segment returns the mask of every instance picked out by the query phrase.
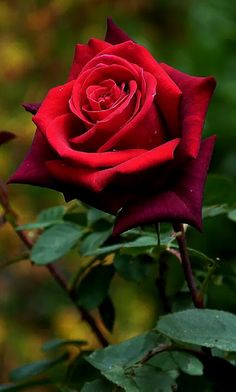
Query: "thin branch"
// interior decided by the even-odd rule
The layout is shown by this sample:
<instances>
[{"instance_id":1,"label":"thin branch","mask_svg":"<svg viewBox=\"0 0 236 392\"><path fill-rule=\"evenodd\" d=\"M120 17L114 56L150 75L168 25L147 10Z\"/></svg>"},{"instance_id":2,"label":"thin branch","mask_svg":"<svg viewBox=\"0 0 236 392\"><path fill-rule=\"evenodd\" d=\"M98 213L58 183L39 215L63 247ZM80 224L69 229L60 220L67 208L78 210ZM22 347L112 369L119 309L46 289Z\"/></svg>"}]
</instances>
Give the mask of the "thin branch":
<instances>
[{"instance_id":1,"label":"thin branch","mask_svg":"<svg viewBox=\"0 0 236 392\"><path fill-rule=\"evenodd\" d=\"M76 291L70 291L68 287L65 279L61 272L56 266L55 264L47 264L46 267L51 275L60 286L66 293L76 307L80 312L83 318L89 325L103 347L106 347L109 343L105 337L100 330L95 319L91 315L86 309L82 307L77 304L76 295ZM29 237L25 231L16 230L18 223L18 216L12 208L10 204L6 187L2 180L0 178L0 203L4 210L4 214L5 218L11 225L15 231L15 232L25 245L28 249L32 249L34 242Z\"/></svg>"},{"instance_id":2,"label":"thin branch","mask_svg":"<svg viewBox=\"0 0 236 392\"><path fill-rule=\"evenodd\" d=\"M177 242L179 246L179 249L182 262L182 265L186 281L188 285L192 299L193 302L196 308L202 308L204 307L202 295L198 292L194 279L191 265L188 253L187 248L184 229L183 225L179 223L174 223L173 226L174 229L177 234L176 237Z\"/></svg>"},{"instance_id":3,"label":"thin branch","mask_svg":"<svg viewBox=\"0 0 236 392\"><path fill-rule=\"evenodd\" d=\"M179 251L173 248L169 247L167 247L166 250L166 252L174 256L181 262L182 262L181 258L180 253Z\"/></svg>"}]
</instances>

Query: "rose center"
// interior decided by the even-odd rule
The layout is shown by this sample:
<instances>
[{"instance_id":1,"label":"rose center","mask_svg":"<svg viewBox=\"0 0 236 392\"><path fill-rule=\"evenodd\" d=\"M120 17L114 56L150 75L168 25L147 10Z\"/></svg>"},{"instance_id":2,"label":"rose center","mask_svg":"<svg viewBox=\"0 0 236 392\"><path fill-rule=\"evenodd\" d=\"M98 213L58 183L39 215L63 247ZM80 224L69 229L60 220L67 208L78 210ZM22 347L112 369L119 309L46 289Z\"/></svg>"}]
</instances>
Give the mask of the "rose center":
<instances>
[{"instance_id":1,"label":"rose center","mask_svg":"<svg viewBox=\"0 0 236 392\"><path fill-rule=\"evenodd\" d=\"M103 81L97 85L92 85L87 88L86 92L87 100L87 104L83 106L83 109L88 112L93 111L98 111L112 109L112 107L121 101L127 94L125 91L125 85L123 82L121 86L116 84L113 80L109 79Z\"/></svg>"}]
</instances>

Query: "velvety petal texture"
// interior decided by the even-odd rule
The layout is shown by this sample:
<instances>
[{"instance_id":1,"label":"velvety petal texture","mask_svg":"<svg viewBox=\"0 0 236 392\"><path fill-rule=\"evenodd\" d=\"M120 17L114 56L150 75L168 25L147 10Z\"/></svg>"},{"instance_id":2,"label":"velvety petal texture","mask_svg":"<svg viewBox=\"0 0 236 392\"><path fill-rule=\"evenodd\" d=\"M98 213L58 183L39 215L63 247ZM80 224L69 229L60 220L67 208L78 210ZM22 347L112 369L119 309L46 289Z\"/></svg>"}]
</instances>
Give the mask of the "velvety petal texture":
<instances>
[{"instance_id":1,"label":"velvety petal texture","mask_svg":"<svg viewBox=\"0 0 236 392\"><path fill-rule=\"evenodd\" d=\"M108 17L105 41L93 38L86 44L76 44L74 57L67 82L50 90L41 104L23 104L24 108L34 115L33 119L37 129L30 151L8 182L23 183L48 187L63 192L66 200L77 198L97 208L118 215L113 233L118 234L137 225L162 221L185 222L201 229L201 207L204 184L214 144L214 137L202 141L202 132L209 102L216 83L212 77L197 77L188 75L156 60L147 49L136 43Z\"/></svg>"},{"instance_id":2,"label":"velvety petal texture","mask_svg":"<svg viewBox=\"0 0 236 392\"><path fill-rule=\"evenodd\" d=\"M202 207L202 202L204 186L210 161L212 154L215 141L215 137L213 136L202 142L199 154L197 158L192 160L182 168L173 182L169 184L164 191L148 196L141 196L137 198L134 203L127 203L118 216L114 229L114 235L120 234L125 231L142 224L152 223L166 221L187 223L194 226L201 231L202 223L202 219L201 215Z\"/></svg>"}]
</instances>

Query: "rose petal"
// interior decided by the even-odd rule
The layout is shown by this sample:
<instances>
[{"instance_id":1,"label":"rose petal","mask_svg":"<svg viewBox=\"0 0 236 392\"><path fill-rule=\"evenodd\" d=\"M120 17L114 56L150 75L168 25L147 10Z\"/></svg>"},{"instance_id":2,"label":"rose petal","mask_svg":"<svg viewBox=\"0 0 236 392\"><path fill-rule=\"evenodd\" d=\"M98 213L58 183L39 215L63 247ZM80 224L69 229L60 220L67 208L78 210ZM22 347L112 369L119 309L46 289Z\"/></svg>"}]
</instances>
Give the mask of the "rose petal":
<instances>
[{"instance_id":1,"label":"rose petal","mask_svg":"<svg viewBox=\"0 0 236 392\"><path fill-rule=\"evenodd\" d=\"M111 17L108 17L107 20L107 29L105 37L105 41L113 45L117 44L130 40L129 36L116 25L113 21Z\"/></svg>"},{"instance_id":2,"label":"rose petal","mask_svg":"<svg viewBox=\"0 0 236 392\"><path fill-rule=\"evenodd\" d=\"M206 177L216 137L212 136L202 142L200 151L197 159L193 159L188 162L183 169L178 178L173 179L173 183L170 183L168 188L164 191L155 195L139 197L126 204L117 218L113 233L117 235L138 225L154 223L163 221L187 223L201 230L202 220L201 215L203 191Z\"/></svg>"},{"instance_id":3,"label":"rose petal","mask_svg":"<svg viewBox=\"0 0 236 392\"><path fill-rule=\"evenodd\" d=\"M76 79L83 68L87 63L99 53L110 46L110 44L109 43L102 40L96 39L90 39L87 44L77 44L75 48L74 58L73 61L69 74L68 81L70 81Z\"/></svg>"},{"instance_id":4,"label":"rose petal","mask_svg":"<svg viewBox=\"0 0 236 392\"><path fill-rule=\"evenodd\" d=\"M58 189L56 182L52 179L45 164L45 161L55 159L55 155L52 150L50 146L47 142L45 138L38 129L36 132L30 149L23 161L17 169L13 174L8 181L8 183L22 183L41 186L49 187L54 189Z\"/></svg>"},{"instance_id":5,"label":"rose petal","mask_svg":"<svg viewBox=\"0 0 236 392\"><path fill-rule=\"evenodd\" d=\"M133 146L136 148L140 148L140 144L143 148L147 148L151 145L149 139L146 134L138 131L136 135L136 130L141 129L141 124L146 117L152 106L155 94L156 94L156 81L154 77L148 72L144 72L144 79L146 83L146 90L144 98L143 96L144 101L142 106L139 111L133 119L126 124L118 131L112 136L99 148L98 152L103 152L109 150L113 148L132 148ZM156 124L155 129L150 129L150 131L154 133L158 124ZM136 145L138 141L139 147ZM146 123L147 127L150 125Z\"/></svg>"},{"instance_id":6,"label":"rose petal","mask_svg":"<svg viewBox=\"0 0 236 392\"><path fill-rule=\"evenodd\" d=\"M89 115L93 122L110 122L110 132L114 133L118 129L130 119L134 110L135 104L135 94L137 91L137 83L132 80L129 83L129 94L125 95L124 98L115 105L111 106L109 109L96 111L89 110L83 111ZM100 131L100 144L102 144L101 138L102 138ZM101 123L98 128L103 128ZM108 125L105 126L108 128Z\"/></svg>"},{"instance_id":7,"label":"rose petal","mask_svg":"<svg viewBox=\"0 0 236 392\"><path fill-rule=\"evenodd\" d=\"M121 84L125 82L127 83L132 80L134 80L138 82L134 75L133 70L123 65L119 64L116 62L110 65L102 63L92 69L86 69L76 81L75 81L70 102L70 108L72 112L80 118L89 126L94 125L85 115L82 110L83 105L87 103L86 91L89 86L96 84L98 84L104 80L111 78L117 83Z\"/></svg>"},{"instance_id":8,"label":"rose petal","mask_svg":"<svg viewBox=\"0 0 236 392\"><path fill-rule=\"evenodd\" d=\"M214 78L210 77L194 77L179 71L163 63L161 65L179 87L183 93L180 111L181 115L182 129L182 140L179 152L184 156L196 157L198 154L201 142L202 131L208 106L216 84Z\"/></svg>"},{"instance_id":9,"label":"rose petal","mask_svg":"<svg viewBox=\"0 0 236 392\"><path fill-rule=\"evenodd\" d=\"M43 101L37 113L33 118L34 122L40 130L42 132L45 134L48 126L52 120L59 116L63 114L70 113L69 104L69 99L70 99L74 82L72 81L65 84L51 89L48 93L46 97Z\"/></svg>"},{"instance_id":10,"label":"rose petal","mask_svg":"<svg viewBox=\"0 0 236 392\"><path fill-rule=\"evenodd\" d=\"M144 152L133 158L127 160L112 168L100 170L90 167L83 168L83 167L76 165L74 166L66 164L61 160L59 163L58 160L47 162L47 166L54 177L61 181L66 178L69 183L87 188L95 192L99 192L113 183L117 184L119 181L120 185L127 176L132 179L132 174L136 178L141 175L145 178L145 173L153 167L157 168L161 165L173 159L175 150L179 142L179 139L175 139L164 144L150 151Z\"/></svg>"},{"instance_id":11,"label":"rose petal","mask_svg":"<svg viewBox=\"0 0 236 392\"><path fill-rule=\"evenodd\" d=\"M95 191L99 191L103 189L107 186L112 183L116 184L118 183L122 185L125 181L127 182L134 180L140 182L141 178L145 180L145 176L150 169L157 168L165 163L166 163L174 158L174 152L176 148L179 143L179 139L174 139L157 147L149 151L144 152L136 157L130 159L112 168L104 170L94 173L93 178L93 188Z\"/></svg>"},{"instance_id":12,"label":"rose petal","mask_svg":"<svg viewBox=\"0 0 236 392\"><path fill-rule=\"evenodd\" d=\"M127 190L118 189L114 186L108 187L103 191L97 192L92 191L92 190L82 186L83 181L82 177L80 184L74 182L76 175L78 179L78 172L76 168L72 166L64 165L62 161L57 160L48 162L46 162L52 176L59 181L60 181L66 201L78 198L80 200L94 207L102 210L109 213L116 214L117 212L134 194ZM82 172L81 170L81 177L84 176L84 180L86 177L86 171Z\"/></svg>"},{"instance_id":13,"label":"rose petal","mask_svg":"<svg viewBox=\"0 0 236 392\"><path fill-rule=\"evenodd\" d=\"M47 130L47 139L48 141L61 158L63 158L71 162L80 167L91 168L100 168L116 166L125 161L139 155L147 150L144 149L129 149L122 151L114 151L101 153L97 153L78 151L70 147L69 140L72 132L77 131L72 127L75 123L73 114L67 114L56 118L50 125ZM60 137L57 137L59 133Z\"/></svg>"},{"instance_id":14,"label":"rose petal","mask_svg":"<svg viewBox=\"0 0 236 392\"><path fill-rule=\"evenodd\" d=\"M168 74L153 57L146 48L131 41L128 41L121 44L109 47L102 52L101 56L107 54L124 58L128 62L136 64L143 69L153 75L157 82L157 90L156 101L164 117L173 138L180 136L180 122L179 111L181 99L181 90Z\"/></svg>"},{"instance_id":15,"label":"rose petal","mask_svg":"<svg viewBox=\"0 0 236 392\"><path fill-rule=\"evenodd\" d=\"M102 210L111 214L116 214L119 209L134 195L126 191L122 192L122 191L115 188L114 186L106 189L107 190L97 193L95 193L87 189L80 187L70 187L70 185L64 182L64 189L63 191L66 202L77 198L85 203L98 209Z\"/></svg>"}]
</instances>

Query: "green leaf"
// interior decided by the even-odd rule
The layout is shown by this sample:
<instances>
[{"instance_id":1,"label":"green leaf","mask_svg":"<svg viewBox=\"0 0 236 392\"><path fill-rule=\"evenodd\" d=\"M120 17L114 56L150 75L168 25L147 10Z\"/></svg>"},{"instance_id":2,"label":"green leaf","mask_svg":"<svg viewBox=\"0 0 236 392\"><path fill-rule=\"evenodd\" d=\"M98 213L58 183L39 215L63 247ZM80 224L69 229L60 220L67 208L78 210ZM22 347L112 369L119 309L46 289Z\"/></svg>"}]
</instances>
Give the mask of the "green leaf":
<instances>
[{"instance_id":1,"label":"green leaf","mask_svg":"<svg viewBox=\"0 0 236 392\"><path fill-rule=\"evenodd\" d=\"M228 213L228 218L234 222L236 222L236 209L232 210Z\"/></svg>"},{"instance_id":2,"label":"green leaf","mask_svg":"<svg viewBox=\"0 0 236 392\"><path fill-rule=\"evenodd\" d=\"M17 230L27 230L40 229L46 228L59 223L62 223L63 221L62 219L65 212L65 207L61 206L56 206L42 211L38 216L36 222L23 225L17 227Z\"/></svg>"},{"instance_id":3,"label":"green leaf","mask_svg":"<svg viewBox=\"0 0 236 392\"><path fill-rule=\"evenodd\" d=\"M198 358L188 353L182 352L176 352L178 351L169 353L172 357L174 361L178 366L179 369L186 373L190 375L197 376L199 376L203 374L203 365Z\"/></svg>"},{"instance_id":4,"label":"green leaf","mask_svg":"<svg viewBox=\"0 0 236 392\"><path fill-rule=\"evenodd\" d=\"M172 339L184 343L188 343L207 347L216 348L226 351L236 351L236 315L222 311L205 309L190 309L187 310L163 316L159 321L156 328L159 332Z\"/></svg>"},{"instance_id":5,"label":"green leaf","mask_svg":"<svg viewBox=\"0 0 236 392\"><path fill-rule=\"evenodd\" d=\"M158 345L163 339L161 341L160 335L154 332L148 332L143 334L115 345L109 346L106 348L97 350L85 358L88 362L101 371L105 373L112 370L115 367L121 367L130 366L134 364L140 360L146 353Z\"/></svg>"},{"instance_id":6,"label":"green leaf","mask_svg":"<svg viewBox=\"0 0 236 392\"><path fill-rule=\"evenodd\" d=\"M84 359L100 370L104 371L109 370L114 366L123 366L127 365L131 363L133 364L143 357L143 355L152 348L159 342L159 338L158 334L151 332L144 334L125 341L121 343L115 345L109 346L104 349L100 349L95 351Z\"/></svg>"},{"instance_id":7,"label":"green leaf","mask_svg":"<svg viewBox=\"0 0 236 392\"><path fill-rule=\"evenodd\" d=\"M11 372L10 377L11 381L15 382L17 381L21 381L34 376L39 375L49 370L55 366L61 363L67 359L68 359L68 355L69 354L65 353L63 355L55 359L48 359L42 360L35 362L29 364L15 369Z\"/></svg>"},{"instance_id":8,"label":"green leaf","mask_svg":"<svg viewBox=\"0 0 236 392\"><path fill-rule=\"evenodd\" d=\"M78 340L60 339L54 339L56 340L49 341L43 344L42 349L42 351L47 352L53 350L55 350L68 345L81 346L87 344L87 342L83 340Z\"/></svg>"},{"instance_id":9,"label":"green leaf","mask_svg":"<svg viewBox=\"0 0 236 392\"><path fill-rule=\"evenodd\" d=\"M204 207L202 212L203 216L203 218L214 217L223 214L227 213L229 208L227 204L223 204L219 205L215 205L207 207Z\"/></svg>"},{"instance_id":10,"label":"green leaf","mask_svg":"<svg viewBox=\"0 0 236 392\"><path fill-rule=\"evenodd\" d=\"M97 380L93 380L95 381L85 383L85 384L81 390L81 392L112 392L114 389L114 384L112 384L108 381L105 379L99 379Z\"/></svg>"},{"instance_id":11,"label":"green leaf","mask_svg":"<svg viewBox=\"0 0 236 392\"><path fill-rule=\"evenodd\" d=\"M41 222L30 223L22 225L21 225L16 228L17 231L26 230L31 230L44 229L53 225L62 223L64 221L60 221L56 220L57 221Z\"/></svg>"},{"instance_id":12,"label":"green leaf","mask_svg":"<svg viewBox=\"0 0 236 392\"><path fill-rule=\"evenodd\" d=\"M101 246L107 239L110 235L111 234L111 230L106 230L108 231L95 232L88 235L85 238L82 242L80 248L80 253L83 255L85 255L90 252L95 250Z\"/></svg>"},{"instance_id":13,"label":"green leaf","mask_svg":"<svg viewBox=\"0 0 236 392\"><path fill-rule=\"evenodd\" d=\"M39 238L33 247L31 253L31 260L39 265L44 265L50 263L59 259L69 252L76 244L83 234L79 226L71 223L62 223L54 226L45 231Z\"/></svg>"},{"instance_id":14,"label":"green leaf","mask_svg":"<svg viewBox=\"0 0 236 392\"><path fill-rule=\"evenodd\" d=\"M109 220L110 220L111 216L109 214L97 209L93 208L90 207L88 210L87 217L89 226L93 225L93 224L102 219Z\"/></svg>"},{"instance_id":15,"label":"green leaf","mask_svg":"<svg viewBox=\"0 0 236 392\"><path fill-rule=\"evenodd\" d=\"M115 384L121 387L127 392L140 392L133 378L134 377L130 375L126 375L124 369L120 366L116 366L111 369L111 370L106 372L106 374L102 372L106 377L109 380Z\"/></svg>"},{"instance_id":16,"label":"green leaf","mask_svg":"<svg viewBox=\"0 0 236 392\"><path fill-rule=\"evenodd\" d=\"M100 256L112 253L116 251L121 249L122 248L124 244L113 244L115 245L111 245L100 248L93 250L90 251L84 254L84 256Z\"/></svg>"},{"instance_id":17,"label":"green leaf","mask_svg":"<svg viewBox=\"0 0 236 392\"><path fill-rule=\"evenodd\" d=\"M163 338L154 332L147 332L147 333L125 341L119 344L106 347L108 348L97 350L85 358L89 363L99 370L109 380L123 388L128 392L138 392L140 391L134 379L132 370L130 367L138 362L142 358L152 349L162 342L163 344Z\"/></svg>"},{"instance_id":18,"label":"green leaf","mask_svg":"<svg viewBox=\"0 0 236 392\"><path fill-rule=\"evenodd\" d=\"M138 390L144 392L173 392L173 388L177 385L176 384L172 377L166 373L154 367L147 365L143 365L135 370L135 375L134 379L138 387Z\"/></svg>"},{"instance_id":19,"label":"green leaf","mask_svg":"<svg viewBox=\"0 0 236 392\"><path fill-rule=\"evenodd\" d=\"M152 366L156 367L166 372L173 372L173 370L177 370L177 376L180 370L185 373L192 375L203 375L203 366L199 359L187 352L173 351L165 351L158 354L151 358L147 363Z\"/></svg>"},{"instance_id":20,"label":"green leaf","mask_svg":"<svg viewBox=\"0 0 236 392\"><path fill-rule=\"evenodd\" d=\"M129 255L125 254L117 254L114 259L114 264L115 268L120 275L125 279L129 281L134 281L139 282L143 280L143 279L151 274L153 270L153 265L152 260L139 256L140 257L133 257Z\"/></svg>"},{"instance_id":21,"label":"green leaf","mask_svg":"<svg viewBox=\"0 0 236 392\"><path fill-rule=\"evenodd\" d=\"M62 219L65 212L65 207L63 206L56 206L44 210L40 212L40 213L37 217L37 222L48 222L52 221L61 220Z\"/></svg>"},{"instance_id":22,"label":"green leaf","mask_svg":"<svg viewBox=\"0 0 236 392\"><path fill-rule=\"evenodd\" d=\"M136 250L135 254L136 253L138 253L142 252L147 249L149 250L151 246L155 246L157 245L157 241L155 237L151 236L143 236L138 238L131 242L122 243L109 246L97 249L97 250L87 252L85 255L88 256L92 256L108 254L120 249L123 250Z\"/></svg>"},{"instance_id":23,"label":"green leaf","mask_svg":"<svg viewBox=\"0 0 236 392\"><path fill-rule=\"evenodd\" d=\"M109 288L111 280L114 274L114 269L112 265L107 266L103 266L99 265L91 269L84 278L81 282L79 286L76 291L77 304L87 309L87 310L91 310L99 306L103 301L107 295Z\"/></svg>"}]
</instances>

